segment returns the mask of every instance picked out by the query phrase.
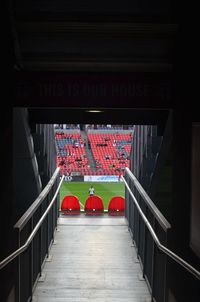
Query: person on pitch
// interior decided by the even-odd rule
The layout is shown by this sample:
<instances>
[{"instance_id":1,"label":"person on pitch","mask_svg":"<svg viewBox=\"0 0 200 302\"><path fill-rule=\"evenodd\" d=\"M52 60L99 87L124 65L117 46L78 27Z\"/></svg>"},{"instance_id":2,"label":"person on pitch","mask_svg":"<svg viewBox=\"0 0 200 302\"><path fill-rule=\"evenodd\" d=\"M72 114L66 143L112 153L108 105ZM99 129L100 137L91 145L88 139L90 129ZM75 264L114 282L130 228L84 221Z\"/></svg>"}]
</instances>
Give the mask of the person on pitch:
<instances>
[{"instance_id":1,"label":"person on pitch","mask_svg":"<svg viewBox=\"0 0 200 302\"><path fill-rule=\"evenodd\" d=\"M89 189L89 194L90 196L94 196L94 191L95 191L93 186L91 185Z\"/></svg>"}]
</instances>

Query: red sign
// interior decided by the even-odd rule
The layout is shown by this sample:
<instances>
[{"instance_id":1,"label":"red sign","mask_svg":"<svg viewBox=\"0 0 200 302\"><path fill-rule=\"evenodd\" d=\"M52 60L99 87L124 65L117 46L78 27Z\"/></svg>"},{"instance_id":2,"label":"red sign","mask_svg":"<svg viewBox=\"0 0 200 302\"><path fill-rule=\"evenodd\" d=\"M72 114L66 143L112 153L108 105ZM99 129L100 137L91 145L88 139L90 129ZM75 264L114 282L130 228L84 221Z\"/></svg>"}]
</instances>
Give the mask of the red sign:
<instances>
[{"instance_id":1,"label":"red sign","mask_svg":"<svg viewBox=\"0 0 200 302\"><path fill-rule=\"evenodd\" d=\"M124 106L137 108L148 107L169 107L171 100L171 83L169 74L143 73L134 74L130 73L107 74L99 73L83 74L49 73L41 73L34 72L30 73L22 74L16 76L16 105L21 106L46 106L55 107L59 106L70 107L93 107L97 106L104 107L124 107Z\"/></svg>"}]
</instances>

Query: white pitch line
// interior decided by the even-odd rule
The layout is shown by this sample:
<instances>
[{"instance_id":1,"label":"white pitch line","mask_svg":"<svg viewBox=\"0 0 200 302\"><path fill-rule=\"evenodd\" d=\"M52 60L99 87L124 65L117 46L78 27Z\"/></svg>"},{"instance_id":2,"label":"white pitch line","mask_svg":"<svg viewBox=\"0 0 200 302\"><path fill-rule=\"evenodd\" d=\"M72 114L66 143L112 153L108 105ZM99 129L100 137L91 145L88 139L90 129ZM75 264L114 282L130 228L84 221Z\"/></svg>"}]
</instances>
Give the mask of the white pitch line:
<instances>
[{"instance_id":1,"label":"white pitch line","mask_svg":"<svg viewBox=\"0 0 200 302\"><path fill-rule=\"evenodd\" d=\"M84 208L84 206L79 200L80 205Z\"/></svg>"},{"instance_id":2,"label":"white pitch line","mask_svg":"<svg viewBox=\"0 0 200 302\"><path fill-rule=\"evenodd\" d=\"M71 193L71 191L65 190L63 189L62 191ZM118 192L116 193L121 192L123 191L121 191L112 191L113 193ZM100 190L102 191L98 191L101 192L107 192L107 190ZM85 192L83 191L77 191L76 189L76 192Z\"/></svg>"}]
</instances>

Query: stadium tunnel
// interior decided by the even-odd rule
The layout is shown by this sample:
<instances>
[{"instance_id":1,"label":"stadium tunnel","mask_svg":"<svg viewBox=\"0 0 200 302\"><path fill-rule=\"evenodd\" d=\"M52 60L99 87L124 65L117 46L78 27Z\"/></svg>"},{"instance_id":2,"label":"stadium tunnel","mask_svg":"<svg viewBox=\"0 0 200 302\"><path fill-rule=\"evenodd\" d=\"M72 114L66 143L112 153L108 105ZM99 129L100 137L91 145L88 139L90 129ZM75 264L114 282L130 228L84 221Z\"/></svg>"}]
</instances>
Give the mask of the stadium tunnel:
<instances>
[{"instance_id":1,"label":"stadium tunnel","mask_svg":"<svg viewBox=\"0 0 200 302\"><path fill-rule=\"evenodd\" d=\"M198 73L199 53L198 2L168 1L128 1L82 1L37 1L11 0L3 6L3 30L2 81L1 93L5 108L1 109L1 199L0 222L1 242L0 259L5 258L25 242L34 226L49 205L58 185L55 172L56 167L53 129L52 124L57 123L85 123L133 124L138 125L133 146L131 170L154 202L147 209L140 195L137 197L148 218L165 245L199 269L200 265L200 168L200 117L198 105L199 86ZM143 276L149 271L149 284L152 289L152 301L161 302L196 302L200 298L200 283L171 260L161 267L161 255L138 217L138 213L130 207L129 212L125 207L125 214L130 223L129 228L136 240L142 235L144 241L138 245L137 258L143 261ZM32 291L38 271L49 252L57 224L58 210L56 204L27 251L18 257L1 270L1 302L26 302L31 300ZM164 240L166 233L155 220L154 204L169 221L172 227ZM53 176L53 184L48 194L42 194L43 204L35 203ZM154 125L152 135L146 136L144 125ZM165 292L165 297L159 300L153 295ZM165 278L154 279L162 272L166 272ZM150 254L142 247L147 243L150 248ZM126 194L125 202L129 202L130 196ZM100 112L87 112L94 109ZM137 226L139 234L134 233ZM168 122L169 112L172 116ZM56 301L57 295L51 298ZM147 148L143 148L145 140ZM133 289L136 282L132 282Z\"/></svg>"},{"instance_id":2,"label":"stadium tunnel","mask_svg":"<svg viewBox=\"0 0 200 302\"><path fill-rule=\"evenodd\" d=\"M56 168L55 156L56 152L54 143L53 123L66 123L66 115L69 122L91 123L132 124L138 125L136 130L132 156L134 157L130 168L138 178L152 199L173 226L170 233L169 246L183 257L189 259L192 264L198 266L199 260L196 251L198 247L195 240L198 220L193 216L192 224L190 224L190 207L194 216L196 204L190 201L190 187L188 187L188 176L191 171L190 157L191 153L191 147L198 151L199 128L197 124L192 124L196 115L165 109L150 110L107 108L100 108L100 113L90 113L87 108L14 108L13 133L14 166L13 170L15 197L14 202L7 212L12 218L7 219L13 225L22 222L22 218L27 211L32 205L35 199L43 190L52 176ZM182 297L182 284L187 282L186 298L198 291L198 282L192 278L186 273L182 274L182 269L168 262L169 289L178 297ZM56 221L49 219L52 223L47 238L43 241L50 245ZM149 137L145 137L144 125L153 125L154 130ZM145 151L148 156L143 158L142 141L146 138L148 143ZM52 191L45 204L48 205L56 189L56 181ZM23 302L28 296L28 283L23 292ZM16 242L11 226L9 232L9 243L11 238ZM196 169L197 165L192 164L193 174L198 175ZM35 212L38 220L39 212L43 213L43 208ZM14 266L8 266L8 271L12 272ZM25 274L26 268L21 266L21 271ZM7 255L10 250L9 245L5 245L7 249ZM159 269L159 260L156 267L157 274ZM193 190L197 193L197 188L194 184ZM27 227L24 238L26 237L29 227ZM198 162L195 156L193 164ZM58 215L55 208L54 217ZM193 237L191 238L189 230L191 230ZM14 282L11 277L10 286ZM13 272L8 275L13 277ZM182 123L183 117L186 122ZM22 283L27 281L23 278ZM151 215L150 210L147 215ZM126 213L127 217L131 213ZM155 289L159 292L160 288Z\"/></svg>"}]
</instances>

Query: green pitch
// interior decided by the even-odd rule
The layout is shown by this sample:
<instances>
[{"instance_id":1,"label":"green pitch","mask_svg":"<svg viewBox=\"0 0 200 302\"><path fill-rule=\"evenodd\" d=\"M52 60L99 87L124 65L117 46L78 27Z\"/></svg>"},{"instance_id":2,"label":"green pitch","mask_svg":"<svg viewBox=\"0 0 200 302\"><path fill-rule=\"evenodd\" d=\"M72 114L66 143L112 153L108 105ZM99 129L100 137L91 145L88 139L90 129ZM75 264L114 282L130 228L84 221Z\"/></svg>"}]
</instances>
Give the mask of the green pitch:
<instances>
[{"instance_id":1,"label":"green pitch","mask_svg":"<svg viewBox=\"0 0 200 302\"><path fill-rule=\"evenodd\" d=\"M62 199L67 195L73 195L77 196L81 204L84 206L85 202L89 195L88 196L88 191L91 184L92 184L95 190L95 195L97 195L101 197L103 201L104 205L104 209L107 209L110 199L114 196L120 196L124 197L125 195L125 187L123 183L121 182L108 182L110 183L102 182L92 182L94 183L88 182L63 182L63 183L60 189L60 204L61 206Z\"/></svg>"}]
</instances>

